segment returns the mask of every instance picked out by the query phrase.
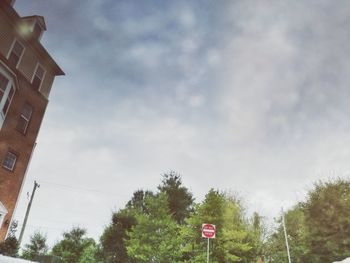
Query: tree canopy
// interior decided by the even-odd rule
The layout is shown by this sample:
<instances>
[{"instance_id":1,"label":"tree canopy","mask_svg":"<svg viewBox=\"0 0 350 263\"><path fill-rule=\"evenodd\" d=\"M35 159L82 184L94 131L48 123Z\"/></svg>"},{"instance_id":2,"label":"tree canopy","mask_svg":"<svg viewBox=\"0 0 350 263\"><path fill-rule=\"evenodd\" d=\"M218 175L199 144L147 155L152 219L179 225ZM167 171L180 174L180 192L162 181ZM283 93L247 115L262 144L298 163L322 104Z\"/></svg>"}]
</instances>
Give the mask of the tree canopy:
<instances>
[{"instance_id":1,"label":"tree canopy","mask_svg":"<svg viewBox=\"0 0 350 263\"><path fill-rule=\"evenodd\" d=\"M276 220L276 227L271 231L267 231L265 219L255 212L248 216L241 200L238 196L210 188L202 202L195 202L192 193L183 184L180 175L174 172L162 175L161 183L155 192L141 189L135 191L124 207L113 213L109 224L105 227L98 243L86 235L85 228L74 227L68 232L63 233L61 240L49 251L46 245L46 237L38 232L34 233L29 243L24 246L22 257L29 259L48 254L52 255L66 263L140 263L144 262L161 263L175 262L184 263L203 263L206 259L207 239L201 237L201 228L203 223L215 224L217 230L216 238L210 240L210 261L214 263L249 262L287 262L287 255L281 213ZM284 213L292 263L316 263L338 261L350 256L350 181L338 179L326 182L319 182L308 192L304 201L296 204ZM18 243L13 233L4 242L0 243L0 253L18 257Z\"/></svg>"}]
</instances>

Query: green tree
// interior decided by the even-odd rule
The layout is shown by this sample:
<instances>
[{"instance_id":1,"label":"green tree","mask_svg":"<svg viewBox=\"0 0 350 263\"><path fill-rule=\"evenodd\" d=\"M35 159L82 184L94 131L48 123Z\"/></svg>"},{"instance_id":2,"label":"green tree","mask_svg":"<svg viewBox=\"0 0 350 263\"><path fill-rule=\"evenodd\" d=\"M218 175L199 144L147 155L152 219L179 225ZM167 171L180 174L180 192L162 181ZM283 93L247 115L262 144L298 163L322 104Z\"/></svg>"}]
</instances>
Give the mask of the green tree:
<instances>
[{"instance_id":1,"label":"green tree","mask_svg":"<svg viewBox=\"0 0 350 263\"><path fill-rule=\"evenodd\" d=\"M94 244L92 243L83 250L82 254L79 259L79 262L77 263L101 263L104 261L99 260L98 257L98 252L99 254L98 247Z\"/></svg>"},{"instance_id":2,"label":"green tree","mask_svg":"<svg viewBox=\"0 0 350 263\"><path fill-rule=\"evenodd\" d=\"M305 223L309 233L309 244L312 261L316 263L321 262L328 262L341 260L350 256L350 181L339 179L338 180L326 182L324 183L320 182L316 184L313 190L309 192L307 201L303 204L303 208L305 216Z\"/></svg>"},{"instance_id":3,"label":"green tree","mask_svg":"<svg viewBox=\"0 0 350 263\"><path fill-rule=\"evenodd\" d=\"M240 203L237 199L215 190L211 189L206 196L202 204L197 205L194 213L188 219L185 226L182 227L182 235L184 240L184 244L182 248L183 254L183 260L186 262L201 262L205 261L206 253L207 240L201 237L201 227L203 223L208 223L215 224L217 231L216 238L211 240L211 253L210 257L212 262L228 263L229 262L240 262L251 257L252 242L249 233L249 226L243 215L242 207Z\"/></svg>"},{"instance_id":4,"label":"green tree","mask_svg":"<svg viewBox=\"0 0 350 263\"><path fill-rule=\"evenodd\" d=\"M193 208L194 200L192 195L186 187L182 183L181 176L172 170L170 173L163 175L162 183L158 186L158 190L165 193L168 197L169 208L171 213L173 217L178 223L182 224L189 215Z\"/></svg>"},{"instance_id":5,"label":"green tree","mask_svg":"<svg viewBox=\"0 0 350 263\"><path fill-rule=\"evenodd\" d=\"M39 232L35 232L30 238L30 243L25 245L25 247L22 253L22 258L24 258L30 260L35 260L38 256L42 256L47 255L48 251L48 247L46 243L46 236L42 234Z\"/></svg>"},{"instance_id":6,"label":"green tree","mask_svg":"<svg viewBox=\"0 0 350 263\"><path fill-rule=\"evenodd\" d=\"M93 239L85 237L86 235L86 230L78 227L74 227L70 232L63 233L63 239L56 244L52 249L52 255L58 257L62 259L63 263L78 263L81 256L86 248L95 243Z\"/></svg>"},{"instance_id":7,"label":"green tree","mask_svg":"<svg viewBox=\"0 0 350 263\"><path fill-rule=\"evenodd\" d=\"M147 197L145 201L148 210L148 214L137 214L137 223L128 234L130 239L126 241L128 255L137 262L154 262L159 263L178 262L180 257L180 249L181 241L179 238L179 228L175 220L171 216L168 206L167 196L163 193L158 194L160 195Z\"/></svg>"},{"instance_id":8,"label":"green tree","mask_svg":"<svg viewBox=\"0 0 350 263\"><path fill-rule=\"evenodd\" d=\"M135 214L129 210L124 209L117 212L112 215L112 221L110 225L106 227L100 239L101 245L101 250L102 256L105 262L112 263L130 263L135 261L127 255L127 253L125 242L129 237L127 235L127 231L130 231L133 226L137 223ZM140 208L141 206L137 207Z\"/></svg>"},{"instance_id":9,"label":"green tree","mask_svg":"<svg viewBox=\"0 0 350 263\"><path fill-rule=\"evenodd\" d=\"M8 237L2 242L0 244L0 254L13 257L18 257L19 244L17 239L15 235L17 230L18 224L18 222L17 221L13 221L10 226L9 233Z\"/></svg>"},{"instance_id":10,"label":"green tree","mask_svg":"<svg viewBox=\"0 0 350 263\"><path fill-rule=\"evenodd\" d=\"M130 201L126 204L126 208L128 211L132 211L138 213L142 213L146 214L148 213L147 206L145 201L147 197L151 197L154 196L153 192L150 191L138 190L133 193L133 196Z\"/></svg>"},{"instance_id":11,"label":"green tree","mask_svg":"<svg viewBox=\"0 0 350 263\"><path fill-rule=\"evenodd\" d=\"M18 257L18 253L19 245L17 240L16 237L12 236L7 237L4 241L0 243L0 254L13 257Z\"/></svg>"},{"instance_id":12,"label":"green tree","mask_svg":"<svg viewBox=\"0 0 350 263\"><path fill-rule=\"evenodd\" d=\"M308 240L308 232L305 223L305 218L303 209L301 203L288 210L285 214L285 223L288 235L288 241L290 249L290 253L292 261L298 263L304 263L313 262L310 257L309 251ZM284 232L282 221L282 216L277 220L278 226L275 232L269 237L267 246L266 255L272 262L283 262L287 260L287 253Z\"/></svg>"},{"instance_id":13,"label":"green tree","mask_svg":"<svg viewBox=\"0 0 350 263\"><path fill-rule=\"evenodd\" d=\"M251 240L252 246L251 252L251 256L259 258L263 256L266 252L266 243L267 231L263 218L256 212L254 212L252 218L250 219L249 226L249 239Z\"/></svg>"}]
</instances>

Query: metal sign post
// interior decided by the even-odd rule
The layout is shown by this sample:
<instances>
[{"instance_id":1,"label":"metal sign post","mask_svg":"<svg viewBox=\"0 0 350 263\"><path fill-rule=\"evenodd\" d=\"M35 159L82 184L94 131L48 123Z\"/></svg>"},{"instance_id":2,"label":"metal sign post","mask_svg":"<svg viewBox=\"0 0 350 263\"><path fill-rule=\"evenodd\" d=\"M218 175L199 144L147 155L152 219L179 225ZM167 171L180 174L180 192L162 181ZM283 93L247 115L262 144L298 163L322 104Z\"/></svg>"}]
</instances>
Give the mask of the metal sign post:
<instances>
[{"instance_id":1,"label":"metal sign post","mask_svg":"<svg viewBox=\"0 0 350 263\"><path fill-rule=\"evenodd\" d=\"M210 241L211 238L215 238L216 232L216 230L215 225L211 224L202 224L202 236L203 238L207 238L207 263L209 263Z\"/></svg>"},{"instance_id":2,"label":"metal sign post","mask_svg":"<svg viewBox=\"0 0 350 263\"><path fill-rule=\"evenodd\" d=\"M207 263L209 263L209 250L210 252L209 246L210 242L210 238L207 238Z\"/></svg>"}]
</instances>

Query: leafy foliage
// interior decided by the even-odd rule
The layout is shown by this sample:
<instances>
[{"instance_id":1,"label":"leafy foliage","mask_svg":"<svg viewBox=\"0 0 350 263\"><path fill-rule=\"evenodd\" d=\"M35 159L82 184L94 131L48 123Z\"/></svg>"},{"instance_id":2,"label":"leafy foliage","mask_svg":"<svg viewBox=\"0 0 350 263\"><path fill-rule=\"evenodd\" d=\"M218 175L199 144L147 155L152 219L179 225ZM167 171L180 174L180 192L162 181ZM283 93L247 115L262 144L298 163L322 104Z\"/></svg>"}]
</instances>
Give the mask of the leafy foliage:
<instances>
[{"instance_id":1,"label":"leafy foliage","mask_svg":"<svg viewBox=\"0 0 350 263\"><path fill-rule=\"evenodd\" d=\"M63 239L54 246L52 250L52 255L53 255L62 259L63 263L73 263L78 262L84 251L87 248L95 243L93 239L85 237L86 233L86 230L78 227L74 227L70 232L63 233Z\"/></svg>"},{"instance_id":2,"label":"leafy foliage","mask_svg":"<svg viewBox=\"0 0 350 263\"><path fill-rule=\"evenodd\" d=\"M12 236L9 236L9 237L5 239L6 240L0 243L0 254L2 254L6 256L17 257L18 255L19 245L17 240L16 237Z\"/></svg>"},{"instance_id":3,"label":"leafy foliage","mask_svg":"<svg viewBox=\"0 0 350 263\"><path fill-rule=\"evenodd\" d=\"M305 226L305 219L304 212L300 204L294 207L285 213L285 222L288 235L288 240L290 251L292 261L297 263L310 262L310 256L308 246L308 235L307 230ZM267 254L269 258L272 262L282 262L287 261L287 253L284 232L282 222L282 216L278 220L279 225L276 232L271 235L269 239L268 245Z\"/></svg>"},{"instance_id":4,"label":"leafy foliage","mask_svg":"<svg viewBox=\"0 0 350 263\"><path fill-rule=\"evenodd\" d=\"M148 214L137 214L137 220L138 222L128 234L130 239L126 241L128 255L138 262L177 262L180 256L180 248L181 240L179 240L179 229L175 221L171 216L168 206L168 200L166 195L162 193L153 197L147 197L145 201L148 209Z\"/></svg>"},{"instance_id":5,"label":"leafy foliage","mask_svg":"<svg viewBox=\"0 0 350 263\"><path fill-rule=\"evenodd\" d=\"M338 261L350 256L350 181L339 180L331 181L325 183L319 182L315 186L308 194L306 201L298 204L287 212L285 216L286 228L287 230L291 256L293 262L300 263L314 262L316 263ZM279 219L279 225L275 233L270 236L268 244L269 257L272 262L281 262L286 260L287 256L281 219Z\"/></svg>"},{"instance_id":6,"label":"leafy foliage","mask_svg":"<svg viewBox=\"0 0 350 263\"><path fill-rule=\"evenodd\" d=\"M163 177L162 184L158 188L161 192L165 193L168 197L168 203L170 211L173 217L178 223L182 224L189 215L193 208L193 204L194 200L192 195L187 188L183 186L182 181L180 175L173 171L168 174L164 174Z\"/></svg>"},{"instance_id":7,"label":"leafy foliage","mask_svg":"<svg viewBox=\"0 0 350 263\"><path fill-rule=\"evenodd\" d=\"M211 189L205 198L202 204L196 206L195 212L187 219L187 225L182 228L182 236L184 241L184 245L182 249L185 262L203 262L205 259L207 240L201 237L201 225L204 223L216 224L217 233L216 238L211 240L212 247L210 257L213 262L240 262L243 260L248 260L257 256L253 254L254 235L251 234L249 224L243 215L241 204L236 198L228 196L215 190Z\"/></svg>"},{"instance_id":8,"label":"leafy foliage","mask_svg":"<svg viewBox=\"0 0 350 263\"><path fill-rule=\"evenodd\" d=\"M215 224L217 229L216 238L210 240L210 262L217 263L248 262L266 262L287 262L287 257L282 217L276 219L277 227L268 237L263 218L255 212L251 218L247 218L241 200L235 196L212 189L207 194L202 202L195 204L191 193L182 183L181 178L177 173L172 172L164 175L157 192L137 190L123 209L113 213L111 223L105 228L98 244L86 236L86 230L79 228L74 228L69 232L63 234L63 238L53 248L50 254L61 259L63 263L166 263L170 262L193 263L201 263L206 261L207 239L201 237L201 227L203 223ZM319 263L341 260L350 256L350 182L341 179L324 183L320 182L309 192L305 201L297 204L285 213L285 219L292 262L297 263ZM36 232L23 251L23 257L30 259L47 254L46 237ZM0 253L12 256L18 256L18 243L14 235L16 227L4 242L0 243Z\"/></svg>"},{"instance_id":9,"label":"leafy foliage","mask_svg":"<svg viewBox=\"0 0 350 263\"><path fill-rule=\"evenodd\" d=\"M2 242L0 244L0 254L6 255L7 256L16 257L18 256L19 244L17 239L15 235L16 235L18 224L18 222L17 221L13 221L10 226L9 233L8 237Z\"/></svg>"},{"instance_id":10,"label":"leafy foliage","mask_svg":"<svg viewBox=\"0 0 350 263\"><path fill-rule=\"evenodd\" d=\"M45 236L39 232L35 232L30 238L30 243L25 245L25 247L22 253L22 258L24 258L30 260L34 260L38 257L47 255L48 251L48 247L46 243L46 236Z\"/></svg>"},{"instance_id":11,"label":"leafy foliage","mask_svg":"<svg viewBox=\"0 0 350 263\"><path fill-rule=\"evenodd\" d=\"M100 239L101 243L101 247L102 257L106 262L114 263L123 262L127 263L130 262L134 262L127 254L125 242L128 238L127 231L130 231L132 227L136 225L136 219L135 214L126 209L125 209L113 214L112 221L110 225L106 227ZM138 206L139 209L142 206Z\"/></svg>"},{"instance_id":12,"label":"leafy foliage","mask_svg":"<svg viewBox=\"0 0 350 263\"><path fill-rule=\"evenodd\" d=\"M315 185L315 189L309 192L309 198L303 205L305 216L305 223L309 233L309 240L310 252L314 262L321 262L341 260L350 256L350 182L338 179L337 181L323 183L321 182Z\"/></svg>"},{"instance_id":13,"label":"leafy foliage","mask_svg":"<svg viewBox=\"0 0 350 263\"><path fill-rule=\"evenodd\" d=\"M79 259L79 263L101 263L104 261L100 261L96 258L98 258L97 253L98 255L98 249L96 245L95 244L91 244L85 248L82 254Z\"/></svg>"}]
</instances>

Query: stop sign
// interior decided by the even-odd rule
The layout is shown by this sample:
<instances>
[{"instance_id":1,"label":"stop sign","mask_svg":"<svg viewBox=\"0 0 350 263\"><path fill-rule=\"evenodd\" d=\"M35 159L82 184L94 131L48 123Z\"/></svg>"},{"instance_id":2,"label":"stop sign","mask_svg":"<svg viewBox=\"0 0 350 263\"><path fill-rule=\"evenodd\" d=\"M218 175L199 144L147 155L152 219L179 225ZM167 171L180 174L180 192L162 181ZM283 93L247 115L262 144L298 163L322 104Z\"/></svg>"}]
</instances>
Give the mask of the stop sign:
<instances>
[{"instance_id":1,"label":"stop sign","mask_svg":"<svg viewBox=\"0 0 350 263\"><path fill-rule=\"evenodd\" d=\"M202 237L207 238L215 238L216 230L215 225L211 224L202 224Z\"/></svg>"}]
</instances>

